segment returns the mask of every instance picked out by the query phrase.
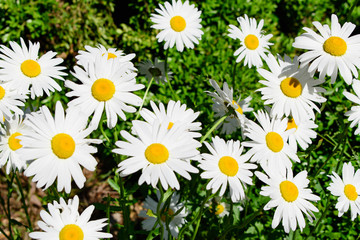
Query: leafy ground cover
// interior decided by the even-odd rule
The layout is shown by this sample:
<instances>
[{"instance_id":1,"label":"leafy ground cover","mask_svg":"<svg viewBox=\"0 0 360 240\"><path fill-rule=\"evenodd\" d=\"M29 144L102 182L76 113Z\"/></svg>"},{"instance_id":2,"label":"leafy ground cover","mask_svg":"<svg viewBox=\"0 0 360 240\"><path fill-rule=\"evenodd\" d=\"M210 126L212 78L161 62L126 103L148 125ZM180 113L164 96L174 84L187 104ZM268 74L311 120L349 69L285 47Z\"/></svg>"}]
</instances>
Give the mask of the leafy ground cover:
<instances>
[{"instance_id":1,"label":"leafy ground cover","mask_svg":"<svg viewBox=\"0 0 360 240\"><path fill-rule=\"evenodd\" d=\"M340 23L351 22L357 25L353 35L358 34L360 11L357 0L341 1L265 1L261 0L249 1L192 1L201 12L202 40L193 48L178 52L175 47L165 51L162 43L158 43L156 37L158 31L152 28L151 15L161 2L133 0L129 1L63 1L49 0L16 2L6 0L0 3L0 43L8 47L10 41L19 42L20 37L33 42L40 42L40 55L50 50L58 53L58 57L63 58L68 80L77 81L72 73L76 62L75 56L87 45L93 46L102 45L123 50L126 54L135 53L136 57L132 61L136 67L143 61L157 58L168 63L168 70L172 72L171 92L168 85L153 83L144 102L144 108L150 109L150 101L167 103L171 99L180 101L200 114L197 120L202 123L201 135L205 135L217 120L212 109L213 101L204 91L214 91L208 79L215 79L221 85L226 82L233 88L235 96L252 96L251 107L256 111L264 108L264 102L261 98L261 92L254 91L264 86L258 81L263 79L255 67L251 68L235 62L234 52L241 42L228 37L229 24L238 25L236 18L245 14L258 20L264 19L264 32L272 34L270 52L274 55L299 56L303 51L292 47L295 38L304 32L303 27L313 28L312 21L318 21L323 24L330 24L331 13L337 15ZM319 210L313 223L306 220L306 226L301 232L299 228L286 234L281 225L274 229L271 225L275 210L264 211L263 207L270 199L259 194L263 183L253 175L253 184L246 189L246 198L238 203L232 203L229 197L224 199L231 209L231 214L223 217L216 216L209 208L200 207L207 197L206 182L199 174L191 174L191 181L178 177L181 188L177 192L190 213L186 219L188 223L181 233L184 239L192 239L195 231L200 239L342 239L358 239L357 218L352 221L349 211L339 218L335 206L337 199L326 189L330 183L329 175L334 171L341 173L342 162L351 162L355 169L359 168L358 146L359 136L355 135L345 114L354 104L344 97L343 90L353 92L340 75L333 85L328 78L322 86L327 91L322 95L328 100L321 105L321 113L316 113L317 135L309 149L297 153L301 161L292 165L294 173L308 170L309 187L321 200L314 204ZM119 120L114 129L108 129L105 122L100 123L100 128L91 133L90 138L103 140L95 154L98 164L94 172L83 170L87 180L83 189L78 189L74 184L70 194L51 188L43 191L21 173L7 175L3 166L1 170L1 205L0 212L3 235L0 239L6 239L5 235L18 239L29 239L30 223L32 228L38 230L36 221L40 219L39 213L47 204L62 197L66 199L79 195L81 211L91 204L95 206L94 219L106 217L110 223L107 229L114 235L114 239L142 239L159 237L159 231L154 231L152 235L142 229L140 211L147 196L156 197L156 190L149 185L138 185L140 172L121 178L116 172L118 163L128 158L112 152L121 130L130 131L135 114L126 113L127 121ZM52 112L58 99L65 105L71 100L64 95L69 91L62 81L58 81L63 90L26 102L26 106L48 106ZM243 140L239 132L220 135L220 129L212 132L210 136L218 135L227 140ZM135 93L143 98L149 80L139 74L135 80L146 86ZM198 151L207 152L207 148L203 145ZM255 116L251 112L248 119L255 120Z\"/></svg>"}]
</instances>

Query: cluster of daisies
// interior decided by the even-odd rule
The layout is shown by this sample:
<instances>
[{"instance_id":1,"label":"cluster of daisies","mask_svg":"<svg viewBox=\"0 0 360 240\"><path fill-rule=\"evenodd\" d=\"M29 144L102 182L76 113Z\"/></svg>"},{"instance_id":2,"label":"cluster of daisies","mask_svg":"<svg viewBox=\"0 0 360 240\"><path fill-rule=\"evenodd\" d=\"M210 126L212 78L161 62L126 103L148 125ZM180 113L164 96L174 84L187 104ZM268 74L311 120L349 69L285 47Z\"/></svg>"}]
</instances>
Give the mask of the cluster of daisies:
<instances>
[{"instance_id":1,"label":"cluster of daisies","mask_svg":"<svg viewBox=\"0 0 360 240\"><path fill-rule=\"evenodd\" d=\"M10 42L11 48L1 45L0 50L0 118L3 122L0 129L0 166L6 165L7 175L13 170L24 171L24 175L29 177L33 176L32 181L36 182L36 186L45 190L57 182L57 191L71 192L73 178L78 188L83 188L86 181L82 167L90 171L94 171L98 163L93 154L97 152L95 144L99 144L103 141L99 139L89 139L88 136L105 121L109 128L114 128L119 118L126 120L125 112L134 113L143 100L132 92L143 89L144 85L136 83L136 69L130 60L134 58L135 54L125 55L122 51L114 49L107 49L101 45L95 47L85 46L86 51L80 51L77 57L77 63L72 74L76 81L65 80L64 85L68 90L66 95L72 99L67 105L66 111L60 101L56 102L54 115L45 104L38 109L34 109L30 102L26 103L29 93L32 98L43 96L44 91L47 95L56 90L61 92L62 88L55 80L63 80L65 68L59 65L63 60L55 57L55 52L47 52L39 58L39 43L27 45L21 38L21 46L15 42ZM46 224L39 222L39 227L47 233L35 233L30 236L37 239L54 239L48 236L57 236L61 239L67 239L74 234L81 239L108 237L112 235L97 232L106 224L102 224L105 220L88 222L93 208L88 208L80 217L77 211L78 201L74 197L74 203L64 204L62 198L60 204L48 205L53 220L44 213L41 214ZM104 121L100 120L104 114Z\"/></svg>"},{"instance_id":2,"label":"cluster of daisies","mask_svg":"<svg viewBox=\"0 0 360 240\"><path fill-rule=\"evenodd\" d=\"M297 152L299 146L305 151L317 135L314 129L318 128L315 122L316 113L320 113L319 105L327 100L320 94L326 91L320 85L325 82L325 75L330 76L331 84L335 82L339 72L347 84L351 84L357 96L345 91L344 96L356 104L360 104L360 81L356 80L360 66L360 46L359 35L350 36L355 28L354 24L348 22L341 26L336 15L332 14L331 25L323 25L318 22L313 23L320 34L308 28L303 29L307 32L294 39L293 47L309 51L292 59L288 56L274 56L269 52L271 34L266 35L263 30L264 19L257 24L256 19L245 16L237 18L240 27L229 25L229 37L240 40L241 47L234 52L237 62L244 60L244 65L256 67L258 72L264 79L259 81L265 86L257 90L262 94L265 105L272 106L254 113L258 123L248 119L245 114L254 111L250 106L251 97L234 99L232 88L225 82L222 90L216 80L209 80L216 92L207 92L213 99L213 110L222 123L221 133L229 134L240 130L243 142L231 140L226 142L218 136L212 138L212 144L204 142L210 153L202 153L199 166L203 170L201 177L210 180L206 187L222 196L229 184L230 199L235 202L245 198L244 187L252 183L250 170L257 167L254 163L259 164L265 173L258 171L254 174L268 186L262 188L260 194L270 196L271 200L264 209L276 208L272 226L275 228L282 220L285 232L296 229L298 224L301 230L306 226L302 212L312 221L314 217L313 213L319 210L309 202L321 200L308 189L307 171L302 171L293 177L292 162L300 162ZM151 19L155 23L152 27L161 30L157 36L159 42L165 41L165 49L176 44L177 51L183 51L183 45L189 48L194 48L189 38L196 44L201 36L199 12L192 4L189 8L189 2L173 1L172 4L166 3L158 9ZM350 202L353 219L358 213L359 207L356 203L358 186L353 182L357 175L349 162L343 166L344 181L335 172L331 178L333 182L328 189L336 196L341 196L336 207L339 211L339 216L348 210ZM360 115L359 106L354 106L345 115L349 117L352 127L360 124ZM243 154L243 147L250 148ZM360 133L359 126L354 134ZM263 67L264 60L268 68ZM318 78L313 78L318 71Z\"/></svg>"},{"instance_id":3,"label":"cluster of daisies","mask_svg":"<svg viewBox=\"0 0 360 240\"><path fill-rule=\"evenodd\" d=\"M101 140L87 137L105 122L110 130L117 125L118 119L127 120L126 113L135 113L139 107L139 114L143 120L133 120L130 131L120 130L123 140L117 141L113 153L129 157L119 163L117 171L122 178L141 171L137 184L146 184L161 190L180 189L179 175L190 181L192 174L200 173L201 178L208 180L206 189L219 196L206 205L211 212L221 217L229 214L227 204L221 199L227 196L235 203L246 200L246 186L253 185L253 174L266 185L261 188L260 194L271 199L265 206L265 210L276 208L272 224L273 229L282 222L285 232L305 227L304 213L311 222L318 209L310 202L320 200L308 187L307 171L303 171L293 176L293 162L300 162L297 152L299 146L305 151L316 137L315 113L320 113L319 105L327 100L320 95L326 90L319 85L325 82L326 75L331 77L331 84L335 81L339 72L347 84L351 84L356 95L345 91L345 97L356 104L360 104L360 81L356 79L360 65L360 43L358 35L350 36L355 28L354 24L346 23L341 27L335 14L331 16L331 26L313 23L321 35L308 28L303 28L306 32L295 39L294 47L310 51L292 59L288 56L274 56L269 52L271 34L266 35L262 29L265 20L258 22L246 15L238 18L240 28L230 24L228 37L240 40L241 47L234 52L237 62L243 61L249 67L255 66L263 79L259 81L265 86L258 90L268 108L254 112L256 122L245 116L255 110L250 107L251 96L234 98L234 90L225 82L222 87L214 80L210 80L210 85L216 90L206 92L213 101L214 116L221 119L216 124L222 124L221 134L228 135L240 130L241 140L225 140L218 136L213 136L210 143L205 141L207 135L200 140L202 127L196 120L200 114L179 101L170 100L167 104L150 102L151 110L142 107L144 101L133 92L145 88L136 82L137 70L131 61L136 56L111 48L86 46L76 57L77 63L71 73L75 80L66 80L62 59L55 57L56 53L50 51L39 57L40 43L26 45L24 40L20 39L21 44L10 42L10 48L0 45L0 167L6 165L7 175L13 170L24 171L25 175L32 178L38 188L47 189L56 183L57 191L71 192L73 179L78 188L83 188L86 180L81 168L94 171L98 163L93 154L97 152L96 144L101 144ZM81 215L78 211L79 199L76 195L66 203L63 199L48 205L48 212L43 209L38 226L43 232L30 232L30 237L36 239L88 239L111 238L111 234L102 232L106 219L89 221L94 207L87 207ZM157 36L159 42L165 41L164 49L175 47L180 52L187 48L193 48L202 38L200 11L187 1L174 0L163 5L152 14L153 28L160 30ZM164 230L164 237L172 236L177 237L188 213L185 205L180 200L180 195L174 192L166 206L158 190L158 202L147 196L140 216L144 217L143 228L150 231L158 225ZM334 171L330 177L332 181L328 189L333 195L339 197L336 207L341 217L350 207L352 220L360 213L360 203L358 198L360 170L355 171L351 163L344 163L341 177ZM69 101L65 109L60 101L56 102L54 114L45 105L35 110L26 102L29 94L32 99L63 90L57 81L63 81ZM172 73L167 71L165 63L155 58L155 62L147 61L140 64L139 69L151 82L155 80L159 84L169 82ZM360 123L360 106L354 106L346 113L353 128ZM199 151L203 141L208 151L203 153ZM360 133L360 126L354 133ZM259 167L260 171L252 172Z\"/></svg>"}]
</instances>

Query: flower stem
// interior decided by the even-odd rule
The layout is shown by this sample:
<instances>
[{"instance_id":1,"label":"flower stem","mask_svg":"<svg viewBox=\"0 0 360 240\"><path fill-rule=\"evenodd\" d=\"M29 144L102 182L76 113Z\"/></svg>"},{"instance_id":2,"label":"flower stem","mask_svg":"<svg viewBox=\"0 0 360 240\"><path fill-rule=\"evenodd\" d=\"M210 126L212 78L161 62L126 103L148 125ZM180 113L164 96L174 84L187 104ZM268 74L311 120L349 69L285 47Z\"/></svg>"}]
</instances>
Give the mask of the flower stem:
<instances>
[{"instance_id":1,"label":"flower stem","mask_svg":"<svg viewBox=\"0 0 360 240\"><path fill-rule=\"evenodd\" d=\"M27 207L25 200L23 189L17 172L15 173L16 175L16 181L18 185L21 197L22 205L25 212L28 223L28 227L31 233L33 230L32 225L29 215Z\"/></svg>"},{"instance_id":2,"label":"flower stem","mask_svg":"<svg viewBox=\"0 0 360 240\"><path fill-rule=\"evenodd\" d=\"M170 90L174 99L176 99L176 101L180 100L178 96L174 91L170 83L170 80L168 76L168 55L169 49L167 49L165 53L165 60L164 65L165 65L164 69L165 67L165 72L166 80L168 84Z\"/></svg>"},{"instance_id":3,"label":"flower stem","mask_svg":"<svg viewBox=\"0 0 360 240\"><path fill-rule=\"evenodd\" d=\"M12 232L12 229L11 224L12 224L10 204L10 200L13 190L13 189L12 185L14 180L14 174L11 174L11 175L10 179L7 178L8 191L7 198L7 213L8 221L9 237L10 239L14 239Z\"/></svg>"},{"instance_id":4,"label":"flower stem","mask_svg":"<svg viewBox=\"0 0 360 240\"><path fill-rule=\"evenodd\" d=\"M318 169L315 175L314 174L315 178L320 175L319 174L321 170L327 163L335 154L340 146L344 144L342 143L346 143L346 137L348 130L348 128L350 124L350 121L345 127L345 128L341 136L340 137L339 141L336 146L334 150L332 152L327 158L321 167L319 168ZM345 148L345 146L343 146L343 150ZM345 151L341 151L343 152Z\"/></svg>"},{"instance_id":5,"label":"flower stem","mask_svg":"<svg viewBox=\"0 0 360 240\"><path fill-rule=\"evenodd\" d=\"M215 129L229 116L229 113L227 114L222 117L209 129L205 135L201 138L200 143L203 143L214 130Z\"/></svg>"},{"instance_id":6,"label":"flower stem","mask_svg":"<svg viewBox=\"0 0 360 240\"><path fill-rule=\"evenodd\" d=\"M100 128L100 130L102 134L106 140L107 141L110 143L111 143L110 139L108 137L105 132L103 128L103 124L105 121L104 113L101 118L99 126Z\"/></svg>"},{"instance_id":7,"label":"flower stem","mask_svg":"<svg viewBox=\"0 0 360 240\"><path fill-rule=\"evenodd\" d=\"M139 117L140 116L140 112L146 99L147 95L151 85L152 85L152 83L154 79L153 77L152 77L145 92L141 105L139 109L135 118L136 121Z\"/></svg>"}]
</instances>

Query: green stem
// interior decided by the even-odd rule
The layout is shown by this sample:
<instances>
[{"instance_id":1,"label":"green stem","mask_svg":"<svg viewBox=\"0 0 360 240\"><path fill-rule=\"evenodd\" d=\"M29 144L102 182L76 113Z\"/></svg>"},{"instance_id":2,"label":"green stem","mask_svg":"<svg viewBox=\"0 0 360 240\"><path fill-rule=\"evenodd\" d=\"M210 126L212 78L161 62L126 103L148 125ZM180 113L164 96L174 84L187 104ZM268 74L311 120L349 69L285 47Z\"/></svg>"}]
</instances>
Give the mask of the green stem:
<instances>
[{"instance_id":1,"label":"green stem","mask_svg":"<svg viewBox=\"0 0 360 240\"><path fill-rule=\"evenodd\" d=\"M111 201L110 201L111 199L109 194L108 193L107 199L106 214L107 220L108 218L107 232L110 233L110 205Z\"/></svg>"},{"instance_id":2,"label":"green stem","mask_svg":"<svg viewBox=\"0 0 360 240\"><path fill-rule=\"evenodd\" d=\"M14 239L12 232L12 230L11 223L12 225L11 217L10 200L13 189L12 185L13 185L14 178L14 174L11 174L10 181L8 178L7 181L8 186L7 203L7 211L8 223L9 235L10 239Z\"/></svg>"},{"instance_id":3,"label":"green stem","mask_svg":"<svg viewBox=\"0 0 360 240\"><path fill-rule=\"evenodd\" d=\"M164 239L164 230L163 226L160 221L161 221L161 204L163 200L164 194L162 187L162 185L161 187L159 182L159 184L160 198L158 202L156 216L157 214L157 220L155 224L154 225L154 226L158 223L160 227L160 239Z\"/></svg>"},{"instance_id":4,"label":"green stem","mask_svg":"<svg viewBox=\"0 0 360 240\"><path fill-rule=\"evenodd\" d=\"M227 234L234 229L241 229L245 227L250 223L257 217L263 214L262 207L257 211L259 212L254 213L244 221L244 223L239 226L235 225L233 225L229 227L221 234L223 236L219 239L221 240L224 240Z\"/></svg>"},{"instance_id":5,"label":"green stem","mask_svg":"<svg viewBox=\"0 0 360 240\"><path fill-rule=\"evenodd\" d=\"M350 121L345 127L345 128L342 135L340 137L339 141L336 146L334 150L332 152L327 158L321 167L319 168L314 176L316 177L320 175L319 174L321 170L327 163L336 153L339 147L345 142L346 142L346 138L345 138L347 134L349 125L350 125ZM345 147L346 146L342 147L345 148Z\"/></svg>"},{"instance_id":6,"label":"green stem","mask_svg":"<svg viewBox=\"0 0 360 240\"><path fill-rule=\"evenodd\" d=\"M11 239L5 232L1 227L0 225L0 231L7 239L11 240Z\"/></svg>"},{"instance_id":7,"label":"green stem","mask_svg":"<svg viewBox=\"0 0 360 240\"><path fill-rule=\"evenodd\" d=\"M199 211L193 220L181 229L179 235L178 234L178 239L183 239L181 238L186 229L190 226L196 221L197 221L196 229L195 230L192 239L195 239L199 226L201 221L202 215L204 208L205 205L209 200L211 198L215 195L213 193L211 196L211 192L212 191L208 190L205 198L201 204Z\"/></svg>"},{"instance_id":8,"label":"green stem","mask_svg":"<svg viewBox=\"0 0 360 240\"><path fill-rule=\"evenodd\" d=\"M170 80L168 76L168 57L169 49L167 49L165 53L165 63L164 61L165 68L164 66L165 70L165 74L167 83L174 99L176 99L176 101L180 100L178 96L174 91L170 83Z\"/></svg>"},{"instance_id":9,"label":"green stem","mask_svg":"<svg viewBox=\"0 0 360 240\"><path fill-rule=\"evenodd\" d=\"M140 116L140 112L146 99L147 95L151 85L152 85L152 83L154 79L153 77L152 77L145 92L141 105L137 113L135 120L137 120L139 117Z\"/></svg>"},{"instance_id":10,"label":"green stem","mask_svg":"<svg viewBox=\"0 0 360 240\"><path fill-rule=\"evenodd\" d=\"M230 113L227 114L222 117L209 129L205 135L201 138L200 143L203 143L214 130L230 115Z\"/></svg>"},{"instance_id":11,"label":"green stem","mask_svg":"<svg viewBox=\"0 0 360 240\"><path fill-rule=\"evenodd\" d=\"M16 181L19 187L19 189L21 197L22 205L25 212L28 223L28 227L31 233L33 230L32 225L29 215L27 207L25 200L23 189L17 172L16 173Z\"/></svg>"},{"instance_id":12,"label":"green stem","mask_svg":"<svg viewBox=\"0 0 360 240\"><path fill-rule=\"evenodd\" d=\"M124 184L122 180L122 177L119 176L120 195L120 200L121 206L123 210L123 214L124 228L125 230L124 235L122 239L128 239L128 235L129 225L130 219L128 206L125 203L126 199L125 194Z\"/></svg>"},{"instance_id":13,"label":"green stem","mask_svg":"<svg viewBox=\"0 0 360 240\"><path fill-rule=\"evenodd\" d=\"M110 139L108 138L103 128L103 124L105 120L104 113L101 118L99 126L100 128L100 130L102 134L106 140L107 141L111 143Z\"/></svg>"},{"instance_id":14,"label":"green stem","mask_svg":"<svg viewBox=\"0 0 360 240\"><path fill-rule=\"evenodd\" d=\"M306 239L307 239L311 236L312 236L313 232L317 229L321 221L326 215L327 212L330 205L329 202L331 195L329 192L327 198L325 206L325 208L316 224L314 228L310 231L309 235L307 235ZM342 149L342 150L339 157L339 162L338 160L335 168L335 172L338 172L340 165L341 161L342 163L342 158L344 154L345 150L345 145ZM347 124L345 131L343 132L347 132L348 126ZM346 142L345 140L344 142ZM345 134L346 136L346 133Z\"/></svg>"},{"instance_id":15,"label":"green stem","mask_svg":"<svg viewBox=\"0 0 360 240\"><path fill-rule=\"evenodd\" d=\"M233 69L233 80L232 78L233 81L232 83L234 87L235 85L236 71L237 63L235 63Z\"/></svg>"}]
</instances>

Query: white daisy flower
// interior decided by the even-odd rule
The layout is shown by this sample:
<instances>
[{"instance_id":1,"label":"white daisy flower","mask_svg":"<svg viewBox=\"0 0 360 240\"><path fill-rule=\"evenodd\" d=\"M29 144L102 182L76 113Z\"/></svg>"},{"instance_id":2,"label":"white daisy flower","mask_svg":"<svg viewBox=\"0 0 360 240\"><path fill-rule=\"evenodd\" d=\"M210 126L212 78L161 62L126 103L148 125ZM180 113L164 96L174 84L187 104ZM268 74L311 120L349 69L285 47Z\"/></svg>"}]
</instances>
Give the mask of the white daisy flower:
<instances>
[{"instance_id":1,"label":"white daisy flower","mask_svg":"<svg viewBox=\"0 0 360 240\"><path fill-rule=\"evenodd\" d=\"M153 78L158 84L161 83L166 83L167 81L167 76L170 81L172 77L172 72L168 72L166 77L165 67L165 63L164 62L160 62L156 57L154 63L150 60L148 60L144 61L139 64L139 71L141 75L145 75L145 76L149 81Z\"/></svg>"},{"instance_id":2,"label":"white daisy flower","mask_svg":"<svg viewBox=\"0 0 360 240\"><path fill-rule=\"evenodd\" d=\"M82 66L88 73L90 64L94 64L96 59L102 56L103 56L107 57L107 61L108 60L112 59L117 61L120 63L130 63L128 71L136 71L136 69L132 63L131 62L132 59L136 56L134 53L126 55L125 54L122 50L117 50L116 48L112 48L106 49L103 45L99 44L97 47L93 47L86 45L85 48L86 51L81 50L77 53L80 53L75 57L77 60L77 64Z\"/></svg>"},{"instance_id":3,"label":"white daisy flower","mask_svg":"<svg viewBox=\"0 0 360 240\"><path fill-rule=\"evenodd\" d=\"M335 207L339 211L338 216L341 217L344 213L348 211L350 205L351 212L351 216L352 222L360 213L360 200L359 196L360 188L360 172L359 168L354 174L354 168L350 162L343 164L342 173L342 180L337 173L333 171L331 176L329 175L332 181L327 189L332 192L331 194L338 197L338 201Z\"/></svg>"},{"instance_id":4,"label":"white daisy flower","mask_svg":"<svg viewBox=\"0 0 360 240\"><path fill-rule=\"evenodd\" d=\"M292 129L296 130L295 131L289 134L289 144L297 153L297 145L299 144L302 149L306 150L312 142L312 140L310 139L316 138L317 134L313 129L318 127L318 126L314 121L310 119L297 122L292 118L288 118L288 122L286 130Z\"/></svg>"},{"instance_id":5,"label":"white daisy flower","mask_svg":"<svg viewBox=\"0 0 360 240\"><path fill-rule=\"evenodd\" d=\"M261 188L260 194L264 196L268 196L272 199L264 206L264 210L268 210L272 208L276 207L274 217L272 223L272 228L276 228L281 221L286 233L289 233L290 230L295 231L298 224L301 231L306 225L303 213L307 216L311 223L314 217L315 219L313 212L318 212L318 209L308 201L317 201L321 199L318 196L314 195L311 190L307 188L309 181L307 178L307 172L303 171L299 173L294 177L291 169L281 170L274 168L270 171L270 168L264 168L266 175L258 171L254 173L261 181L268 185Z\"/></svg>"},{"instance_id":6,"label":"white daisy flower","mask_svg":"<svg viewBox=\"0 0 360 240\"><path fill-rule=\"evenodd\" d=\"M37 187L46 189L54 183L57 178L57 189L60 193L65 187L65 193L70 193L71 189L71 179L73 178L78 187L82 188L86 179L80 166L81 165L90 171L94 171L97 163L92 154L97 152L97 148L89 144L93 143L98 144L103 141L96 139L85 139L94 129L92 128L86 128L87 120L80 111L75 111L69 112L65 115L61 102L57 101L54 118L46 106L40 107L40 112L36 112L29 115L24 123L31 128L23 131L23 135L18 136L23 147L17 150L24 160L30 162L24 173L27 177L34 176L32 181L37 183Z\"/></svg>"},{"instance_id":7,"label":"white daisy flower","mask_svg":"<svg viewBox=\"0 0 360 240\"><path fill-rule=\"evenodd\" d=\"M325 75L331 76L331 83L334 83L338 73L338 69L347 84L351 84L352 82L353 76L358 77L358 70L355 68L360 68L360 64L359 60L360 56L360 35L356 35L350 36L356 27L353 23L347 22L341 27L335 14L331 14L331 30L329 24L321 25L318 21L313 22L314 26L317 28L321 35L308 28L302 28L307 32L296 38L293 47L303 49L310 50L299 57L302 67L310 63L309 70L313 75L317 69L320 73L320 79L324 79Z\"/></svg>"},{"instance_id":8,"label":"white daisy flower","mask_svg":"<svg viewBox=\"0 0 360 240\"><path fill-rule=\"evenodd\" d=\"M48 203L48 212L44 210L41 210L40 215L42 220L37 222L38 226L43 231L33 232L29 233L29 237L33 239L48 240L98 240L108 238L113 238L112 234L108 233L102 232L103 227L107 225L107 218L98 219L89 221L95 208L93 205L86 208L81 214L78 212L79 202L78 196L74 196L74 198L68 200L67 204L63 198L60 198L60 203L54 201L53 204Z\"/></svg>"},{"instance_id":9,"label":"white daisy flower","mask_svg":"<svg viewBox=\"0 0 360 240\"><path fill-rule=\"evenodd\" d=\"M278 58L278 63L273 55L269 54L266 62L269 67L270 71L263 69L258 69L259 74L263 76L266 79L259 82L267 86L256 90L262 93L262 99L265 100L265 104L273 104L271 111L272 116L280 118L284 116L288 117L290 114L294 117L296 122L310 118L315 120L314 108L318 113L320 110L314 103L322 103L326 101L326 99L318 94L326 90L323 88L317 86L323 82L313 80L308 72L306 67L299 68L299 62L297 57L294 58L293 63L291 60L286 54L283 60L279 55Z\"/></svg>"},{"instance_id":10,"label":"white daisy flower","mask_svg":"<svg viewBox=\"0 0 360 240\"><path fill-rule=\"evenodd\" d=\"M19 107L25 106L24 102L27 98L27 96L22 94L19 94L17 90L12 88L11 89L10 83L0 83L0 123L4 123L4 119L9 120L13 117L13 114L22 115L25 113Z\"/></svg>"},{"instance_id":11,"label":"white daisy flower","mask_svg":"<svg viewBox=\"0 0 360 240\"><path fill-rule=\"evenodd\" d=\"M151 21L155 24L150 27L161 30L156 37L159 42L165 41L164 49L172 48L175 44L178 51L183 52L184 46L191 49L195 48L193 43L198 44L204 31L200 30L201 26L201 20L200 16L202 11L198 11L194 4L189 5L189 1L185 1L183 4L181 0L172 0L172 4L165 2L164 5L159 4L160 9L154 9L158 14L151 14Z\"/></svg>"},{"instance_id":12,"label":"white daisy flower","mask_svg":"<svg viewBox=\"0 0 360 240\"><path fill-rule=\"evenodd\" d=\"M214 103L212 108L215 113L214 117L222 117L230 112L230 115L225 119L223 123L223 127L221 133L230 134L237 130L239 128L243 130L247 119L244 113L249 112L254 109L248 106L252 98L250 96L241 101L241 97L240 95L237 101L233 100L233 89L229 87L226 81L223 85L223 90L221 90L219 86L215 80L210 79L210 84L215 88L216 92L204 91L210 96L211 96Z\"/></svg>"},{"instance_id":13,"label":"white daisy flower","mask_svg":"<svg viewBox=\"0 0 360 240\"><path fill-rule=\"evenodd\" d=\"M146 122L136 120L132 122L134 131L139 136L135 137L122 129L121 134L127 141L118 141L115 143L118 148L111 150L115 153L130 156L130 158L120 162L118 171L122 177L136 172L141 169L142 173L138 181L139 185L144 183L151 184L155 189L159 179L164 189L170 188L180 189L179 183L174 172L175 172L189 180L192 176L187 172L198 173L198 169L194 167L190 164L190 160L198 160L199 152L196 148L202 146L198 141L191 138L188 134L184 133L184 126L175 125L169 130L167 124L161 124L156 120L152 125Z\"/></svg>"},{"instance_id":14,"label":"white daisy flower","mask_svg":"<svg viewBox=\"0 0 360 240\"><path fill-rule=\"evenodd\" d=\"M23 135L23 130L28 128L23 122L22 116L15 114L9 121L5 121L3 128L0 128L0 167L4 166L7 162L6 169L6 174L10 174L11 169L15 171L17 168L20 172L27 167L26 162L22 159L17 150L22 147L22 145L17 137Z\"/></svg>"},{"instance_id":15,"label":"white daisy flower","mask_svg":"<svg viewBox=\"0 0 360 240\"><path fill-rule=\"evenodd\" d=\"M295 129L286 130L288 120L284 119L270 118L267 112L259 110L255 115L260 125L250 120L247 125L247 129L245 135L252 140L244 142L241 144L246 147L252 147L246 154L251 156L251 162L258 162L263 168L270 165L285 172L285 168L291 170L292 164L290 159L297 162L301 162L296 154L295 150L289 146L287 142L289 134L293 132Z\"/></svg>"},{"instance_id":16,"label":"white daisy flower","mask_svg":"<svg viewBox=\"0 0 360 240\"><path fill-rule=\"evenodd\" d=\"M230 28L228 36L234 39L239 39L241 43L241 47L234 52L234 56L240 55L236 58L236 62L240 62L245 58L244 62L244 66L247 65L250 69L253 65L260 68L263 64L262 59L260 58L266 59L266 52L269 52L269 46L274 44L267 41L273 36L272 34L264 35L262 28L264 23L264 19L260 20L259 24L257 25L256 19L252 18L249 19L245 13L244 17L238 17L237 20L240 25L240 29L233 25L229 25Z\"/></svg>"},{"instance_id":17,"label":"white daisy flower","mask_svg":"<svg viewBox=\"0 0 360 240\"><path fill-rule=\"evenodd\" d=\"M219 197L215 197L214 199L210 199L208 204L207 202L205 205L207 207L208 207L210 212L221 218L222 218L229 215L229 208L230 208L229 204L225 203L226 202L221 202L221 198ZM214 211L213 209L215 209L215 213Z\"/></svg>"},{"instance_id":18,"label":"white daisy flower","mask_svg":"<svg viewBox=\"0 0 360 240\"><path fill-rule=\"evenodd\" d=\"M153 101L150 102L153 112L147 109L142 109L140 113L143 118L147 122L152 126L154 122L158 120L161 124L167 124L167 128L170 129L172 128L174 124L178 124L183 125L185 129L191 136L196 138L201 137L201 133L197 132L201 130L201 122L194 122L198 116L199 116L200 112L195 112L191 109L186 109L186 104L183 104L179 101L176 102L170 99L167 106L166 110L163 103L159 103L159 109Z\"/></svg>"},{"instance_id":19,"label":"white daisy flower","mask_svg":"<svg viewBox=\"0 0 360 240\"><path fill-rule=\"evenodd\" d=\"M137 73L131 72L127 72L132 65L129 63L124 63L120 64L115 61L108 61L106 56L99 56L93 64L89 64L89 70L88 72L77 66L74 67L75 72L73 74L76 78L80 80L82 84L77 84L69 80L65 80L65 86L73 90L65 95L68 97L77 97L68 103L69 111L77 111L81 109L87 118L93 114L94 114L90 124L97 127L99 123L104 110L106 114L108 128L113 128L117 124L118 116L125 121L126 117L124 111L132 113L136 112L136 108L128 105L140 106L142 99L131 92L144 88L143 84L137 84L135 78Z\"/></svg>"},{"instance_id":20,"label":"white daisy flower","mask_svg":"<svg viewBox=\"0 0 360 240\"><path fill-rule=\"evenodd\" d=\"M343 93L345 97L351 101L356 104L359 104L356 106L352 106L350 110L345 113L345 116L348 116L348 120L351 121L352 121L350 126L352 129L356 125L358 126L356 130L355 129L355 134L360 134L360 124L359 126L360 120L360 81L356 79L354 79L352 85L355 95L344 90L344 92Z\"/></svg>"},{"instance_id":21,"label":"white daisy flower","mask_svg":"<svg viewBox=\"0 0 360 240\"><path fill-rule=\"evenodd\" d=\"M246 188L246 184L252 185L252 178L253 173L249 170L257 167L255 164L247 163L250 157L249 155L242 155L243 150L243 146L241 146L240 141L235 141L231 140L226 142L217 136L212 139L212 143L211 145L206 142L204 142L211 154L205 153L201 154L203 160L199 160L199 167L205 171L201 175L202 178L211 180L206 187L207 190L212 189L212 193L216 193L220 189L219 195L223 196L228 185L230 190L231 200L234 202L245 199L245 194L244 189Z\"/></svg>"},{"instance_id":22,"label":"white daisy flower","mask_svg":"<svg viewBox=\"0 0 360 240\"><path fill-rule=\"evenodd\" d=\"M169 232L166 226L167 224L169 227L170 233L172 237L178 238L179 230L186 222L185 218L188 214L185 207L183 203L179 202L180 196L175 192L171 197L169 206L167 209L163 209L164 207L164 203L160 203L161 215L161 219L160 224L162 224L164 231L164 239L168 239ZM144 203L144 208L147 210L142 210L138 216L142 217L146 219L142 221L142 228L148 231L151 231L155 224L157 220L157 208L158 202L152 199L151 197L147 196ZM160 195L157 191L157 198L160 199ZM176 216L175 213L180 210L180 211Z\"/></svg>"},{"instance_id":23,"label":"white daisy flower","mask_svg":"<svg viewBox=\"0 0 360 240\"><path fill-rule=\"evenodd\" d=\"M2 80L10 83L11 87L17 89L19 94L28 94L29 88L30 86L31 97L32 99L43 96L43 91L49 96L50 92L61 91L61 87L54 79L64 80L62 76L66 76L66 73L62 72L65 68L64 66L57 66L64 61L60 58L54 58L57 53L50 51L43 55L39 59L39 52L40 44L38 43L33 44L29 40L29 47L28 49L24 41L21 37L21 46L15 42L10 42L11 49L3 45L0 46L0 69L0 73Z\"/></svg>"}]
</instances>

